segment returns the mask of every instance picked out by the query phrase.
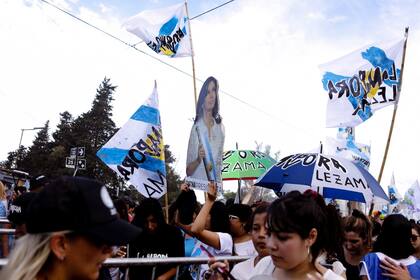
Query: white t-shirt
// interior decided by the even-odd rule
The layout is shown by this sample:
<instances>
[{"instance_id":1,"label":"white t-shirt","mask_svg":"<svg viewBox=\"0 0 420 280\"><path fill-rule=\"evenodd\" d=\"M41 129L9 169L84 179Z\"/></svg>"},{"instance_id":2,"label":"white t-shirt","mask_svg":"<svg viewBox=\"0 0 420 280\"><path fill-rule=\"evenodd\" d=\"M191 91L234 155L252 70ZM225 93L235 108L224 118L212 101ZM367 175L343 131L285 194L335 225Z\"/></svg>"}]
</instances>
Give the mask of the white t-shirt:
<instances>
[{"instance_id":1,"label":"white t-shirt","mask_svg":"<svg viewBox=\"0 0 420 280\"><path fill-rule=\"evenodd\" d=\"M342 263L339 261L337 260L332 263L331 268L334 273L338 275L342 275L345 274L346 270L346 269ZM324 251L324 253L320 254L316 260L319 264L323 265L326 263L326 259L327 255Z\"/></svg>"},{"instance_id":2,"label":"white t-shirt","mask_svg":"<svg viewBox=\"0 0 420 280\"><path fill-rule=\"evenodd\" d=\"M326 280L344 280L346 279L341 276L333 272L332 270L328 269L327 270L323 275L323 279Z\"/></svg>"},{"instance_id":3,"label":"white t-shirt","mask_svg":"<svg viewBox=\"0 0 420 280\"><path fill-rule=\"evenodd\" d=\"M231 273L236 279L241 280L248 280L250 275L253 273L254 269L254 264L256 256L253 257L245 261L239 263L234 266L231 272Z\"/></svg>"},{"instance_id":4,"label":"white t-shirt","mask_svg":"<svg viewBox=\"0 0 420 280\"><path fill-rule=\"evenodd\" d=\"M256 266L255 266L250 278L253 276L260 275L269 275L271 276L275 269L275 267L272 261L272 260L271 256L266 256L259 261Z\"/></svg>"},{"instance_id":5,"label":"white t-shirt","mask_svg":"<svg viewBox=\"0 0 420 280\"><path fill-rule=\"evenodd\" d=\"M257 255L257 251L256 251L254 246L252 240L249 240L244 242L238 243L234 243L234 250L236 255L241 256L255 256Z\"/></svg>"},{"instance_id":6,"label":"white t-shirt","mask_svg":"<svg viewBox=\"0 0 420 280\"><path fill-rule=\"evenodd\" d=\"M220 245L220 249L215 249L215 248L205 244L200 241L197 242L192 252L192 257L209 257L209 255L200 247L204 247L212 256L231 256L233 247L233 240L230 234L221 232L217 232L219 237ZM209 268L207 264L200 265L200 275L198 278L193 275L193 279L203 279L203 275L208 268Z\"/></svg>"},{"instance_id":7,"label":"white t-shirt","mask_svg":"<svg viewBox=\"0 0 420 280\"><path fill-rule=\"evenodd\" d=\"M262 275L266 275L270 276L274 273L275 267L270 256L267 256L260 260L257 265L256 265L252 274L250 278L248 278L254 280L258 279L258 276ZM323 279L326 280L343 280L346 279L342 277L336 274L332 271L332 270L328 269L327 270L323 275Z\"/></svg>"}]
</instances>

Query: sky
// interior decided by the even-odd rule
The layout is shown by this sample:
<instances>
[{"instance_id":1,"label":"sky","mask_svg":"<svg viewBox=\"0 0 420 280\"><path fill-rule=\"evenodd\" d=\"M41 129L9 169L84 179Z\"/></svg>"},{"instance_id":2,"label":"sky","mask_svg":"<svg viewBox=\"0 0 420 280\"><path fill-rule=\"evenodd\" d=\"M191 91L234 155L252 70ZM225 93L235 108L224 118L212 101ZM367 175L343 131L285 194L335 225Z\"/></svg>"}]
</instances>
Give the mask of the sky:
<instances>
[{"instance_id":1,"label":"sky","mask_svg":"<svg viewBox=\"0 0 420 280\"><path fill-rule=\"evenodd\" d=\"M271 146L273 152L280 151L281 156L312 150L327 136L336 136L337 129L325 128L327 94L322 89L319 65L345 55L370 43L403 38L405 26L410 28L401 96L392 139L381 185L385 188L394 172L398 190L403 193L419 177L420 141L420 97L417 89L420 39L419 0L345 1L315 0L311 1L275 0L236 0L223 7L191 21L197 79L205 80L209 75L219 79L221 112L226 133L225 150L234 149L237 142L240 149L255 149L256 142ZM168 144L176 159L175 167L181 177L185 177L185 163L189 136L195 110L192 78L150 57L156 57L188 73L192 73L191 58L171 59L156 55L144 44L137 45L146 55L78 21L39 0L1 0L0 5L0 105L0 129L2 133L0 160L6 159L8 152L17 149L22 129L42 126L50 120L50 134L54 131L59 120L59 113L68 110L74 117L89 110L98 87L104 77L110 78L112 84L118 86L113 100L113 119L118 127L123 125L151 93L156 79L158 87L164 142ZM166 7L180 1L171 0L48 0L52 3L130 44L141 41L121 27L125 20L143 10ZM370 173L378 177L389 129L393 108L389 106L375 113L373 117L356 128L356 141L372 145ZM225 2L191 0L188 4L191 17ZM24 131L22 145L30 146L36 135L37 131Z\"/></svg>"}]
</instances>

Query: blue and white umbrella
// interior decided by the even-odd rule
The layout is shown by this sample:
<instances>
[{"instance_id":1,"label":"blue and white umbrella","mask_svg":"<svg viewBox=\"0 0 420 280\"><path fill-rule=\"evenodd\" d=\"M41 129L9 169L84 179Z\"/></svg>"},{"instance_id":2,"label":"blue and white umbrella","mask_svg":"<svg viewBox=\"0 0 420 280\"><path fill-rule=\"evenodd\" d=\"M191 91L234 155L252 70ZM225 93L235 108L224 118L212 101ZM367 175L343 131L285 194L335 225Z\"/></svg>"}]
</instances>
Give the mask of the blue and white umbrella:
<instances>
[{"instance_id":1,"label":"blue and white umbrella","mask_svg":"<svg viewBox=\"0 0 420 280\"><path fill-rule=\"evenodd\" d=\"M363 168L347 160L322 154L310 153L304 154L296 154L285 157L269 169L261 176L257 180L255 185L272 189L276 192L286 193L295 190L302 192L308 189L318 192L325 198L332 198L363 202L372 202L372 198L375 203L387 203L389 200L382 188L370 173Z\"/></svg>"}]
</instances>

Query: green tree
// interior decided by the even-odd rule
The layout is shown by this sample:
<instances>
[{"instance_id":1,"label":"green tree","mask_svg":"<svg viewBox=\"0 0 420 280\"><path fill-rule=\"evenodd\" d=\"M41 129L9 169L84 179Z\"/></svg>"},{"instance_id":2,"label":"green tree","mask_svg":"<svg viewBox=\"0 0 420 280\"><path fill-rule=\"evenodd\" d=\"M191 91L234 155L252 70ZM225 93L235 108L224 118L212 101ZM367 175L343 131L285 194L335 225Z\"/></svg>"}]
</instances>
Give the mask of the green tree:
<instances>
[{"instance_id":1,"label":"green tree","mask_svg":"<svg viewBox=\"0 0 420 280\"><path fill-rule=\"evenodd\" d=\"M49 164L49 176L72 175L73 170L65 168L65 160L69 155L70 149L75 142L74 137L72 131L72 126L74 120L72 116L68 111L63 111L65 112L60 113L60 119L56 131L52 133L52 137L54 140L52 144L52 148L49 157L48 166Z\"/></svg>"},{"instance_id":2,"label":"green tree","mask_svg":"<svg viewBox=\"0 0 420 280\"><path fill-rule=\"evenodd\" d=\"M235 199L236 195L236 192L228 191L226 191L223 193L224 199L228 200L229 199Z\"/></svg>"},{"instance_id":3,"label":"green tree","mask_svg":"<svg viewBox=\"0 0 420 280\"><path fill-rule=\"evenodd\" d=\"M22 166L24 162L28 152L28 149L22 145L17 150L9 152L6 160L0 163L0 166L7 169L11 169L16 168L17 170L17 166Z\"/></svg>"},{"instance_id":4,"label":"green tree","mask_svg":"<svg viewBox=\"0 0 420 280\"><path fill-rule=\"evenodd\" d=\"M170 148L169 144L164 146L165 152L165 161L166 175L167 183L168 203L170 204L176 199L179 193L179 191L178 187L181 183L182 182L180 176L177 174L172 166L173 164L176 160L169 148Z\"/></svg>"},{"instance_id":5,"label":"green tree","mask_svg":"<svg viewBox=\"0 0 420 280\"><path fill-rule=\"evenodd\" d=\"M63 111L65 112L60 113L60 120L58 125L57 126L57 130L52 134L53 140L54 138L55 145L60 145L66 148L70 148L73 141L72 132L73 117L72 116L68 111Z\"/></svg>"},{"instance_id":6,"label":"green tree","mask_svg":"<svg viewBox=\"0 0 420 280\"><path fill-rule=\"evenodd\" d=\"M112 188L117 188L119 184L115 173L105 165L100 162L96 155L96 153L112 136L116 131L115 122L111 119L112 115L112 108L113 94L116 88L110 83L110 79L104 77L104 79L97 90L96 95L91 108L88 112L84 113L74 120L71 126L71 131L73 138L71 139L73 143L69 143L74 147L85 147L86 170L80 170L77 174L95 178L107 184Z\"/></svg>"},{"instance_id":7,"label":"green tree","mask_svg":"<svg viewBox=\"0 0 420 280\"><path fill-rule=\"evenodd\" d=\"M98 88L90 110L75 118L67 111L60 113L60 119L56 129L52 134L52 141L50 141L48 133L49 126L49 122L46 122L45 126L38 134L32 145L28 148L21 146L18 150L10 152L6 161L0 163L4 168L12 168L16 166L33 175L43 173L54 177L62 175L71 175L75 171L65 167L65 160L69 155L71 147L85 147L85 157L87 164L87 170L78 170L77 175L85 176L94 178L106 184L112 194L121 196L127 195L136 200L142 196L132 187L127 184L113 171L107 166L96 156L96 152L114 135L117 130L112 119L112 107L113 95L117 87L111 84L110 79L104 78ZM169 145L165 145L165 162L167 177L167 184L169 204L178 196L178 186L181 182L180 178L172 166L176 160L169 148Z\"/></svg>"}]
</instances>

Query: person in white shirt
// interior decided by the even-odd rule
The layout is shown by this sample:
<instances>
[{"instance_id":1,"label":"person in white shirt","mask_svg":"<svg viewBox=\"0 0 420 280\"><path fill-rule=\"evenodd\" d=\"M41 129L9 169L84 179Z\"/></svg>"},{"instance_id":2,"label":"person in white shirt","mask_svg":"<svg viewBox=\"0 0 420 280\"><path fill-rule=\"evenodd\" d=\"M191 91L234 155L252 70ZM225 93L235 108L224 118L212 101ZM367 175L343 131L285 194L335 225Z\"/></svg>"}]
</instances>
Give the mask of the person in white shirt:
<instances>
[{"instance_id":1,"label":"person in white shirt","mask_svg":"<svg viewBox=\"0 0 420 280\"><path fill-rule=\"evenodd\" d=\"M250 206L245 204L233 204L228 207L228 211L230 223L230 229L232 234L234 245L234 254L240 256L254 256L258 254L254 246L250 232L251 226L251 222L252 210Z\"/></svg>"},{"instance_id":2,"label":"person in white shirt","mask_svg":"<svg viewBox=\"0 0 420 280\"><path fill-rule=\"evenodd\" d=\"M344 278L336 274L332 271L321 266L316 260L319 255L326 247L328 243L328 223L326 214L322 209L309 194L302 194L296 191L293 191L281 197L272 203L268 211L267 223L268 227L267 234L267 245L270 256L261 260L255 268L253 274L249 279L257 279L262 275L268 275L275 279L315 279L338 280Z\"/></svg>"},{"instance_id":3,"label":"person in white shirt","mask_svg":"<svg viewBox=\"0 0 420 280\"><path fill-rule=\"evenodd\" d=\"M257 207L252 215L251 230L251 234L253 246L256 250L258 254L255 256L243 262L237 264L232 268L231 274L238 280L244 280L249 279L249 277L260 260L268 255L268 250L266 246L266 223L267 211L269 204L264 202Z\"/></svg>"},{"instance_id":4,"label":"person in white shirt","mask_svg":"<svg viewBox=\"0 0 420 280\"><path fill-rule=\"evenodd\" d=\"M217 188L215 182L209 182L206 200L198 215L189 229L192 234L198 241L193 249L192 256L208 257L219 256L232 256L233 242L230 232L228 214L225 205L219 201L215 201L217 196ZM204 274L208 268L208 265L201 265L199 275L192 275L194 279L202 279Z\"/></svg>"}]
</instances>

